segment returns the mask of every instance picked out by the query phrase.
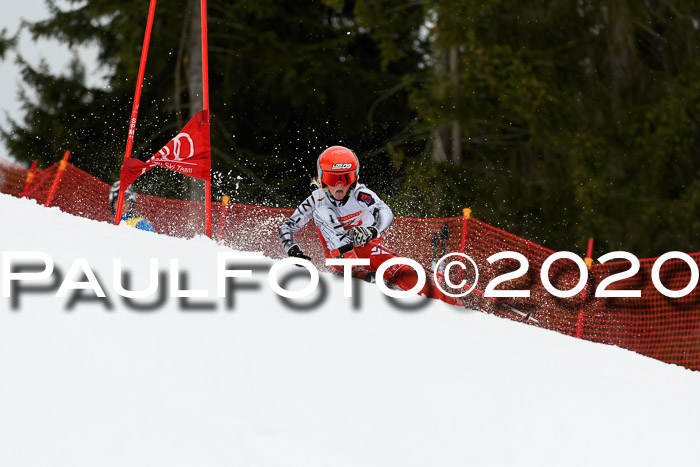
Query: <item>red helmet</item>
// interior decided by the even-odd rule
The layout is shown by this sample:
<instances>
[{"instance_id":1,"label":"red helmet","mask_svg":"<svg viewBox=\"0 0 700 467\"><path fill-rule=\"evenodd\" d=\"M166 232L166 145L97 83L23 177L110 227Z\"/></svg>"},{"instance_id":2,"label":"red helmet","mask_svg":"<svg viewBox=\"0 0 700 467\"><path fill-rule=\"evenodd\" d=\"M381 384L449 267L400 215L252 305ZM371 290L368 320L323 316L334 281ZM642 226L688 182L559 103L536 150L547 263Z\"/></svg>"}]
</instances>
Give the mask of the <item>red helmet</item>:
<instances>
[{"instance_id":1,"label":"red helmet","mask_svg":"<svg viewBox=\"0 0 700 467\"><path fill-rule=\"evenodd\" d=\"M350 186L356 184L359 173L359 162L357 157L353 151L343 146L332 146L325 150L319 157L317 163L318 174L319 180L322 186L335 187L339 182L346 186Z\"/></svg>"}]
</instances>

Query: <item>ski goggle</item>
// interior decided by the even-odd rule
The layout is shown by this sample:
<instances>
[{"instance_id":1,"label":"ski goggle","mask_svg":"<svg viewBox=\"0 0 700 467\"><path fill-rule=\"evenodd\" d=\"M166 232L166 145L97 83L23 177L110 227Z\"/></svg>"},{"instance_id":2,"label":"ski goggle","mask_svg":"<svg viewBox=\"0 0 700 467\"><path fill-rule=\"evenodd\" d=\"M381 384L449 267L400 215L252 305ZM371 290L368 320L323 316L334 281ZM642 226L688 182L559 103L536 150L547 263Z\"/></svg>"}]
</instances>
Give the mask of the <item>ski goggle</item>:
<instances>
[{"instance_id":1,"label":"ski goggle","mask_svg":"<svg viewBox=\"0 0 700 467\"><path fill-rule=\"evenodd\" d=\"M335 187L339 182L344 186L348 186L352 184L357 180L357 176L355 171L351 171L349 172L344 172L340 173L332 172L324 172L322 175L322 183L326 185L331 187Z\"/></svg>"},{"instance_id":2,"label":"ski goggle","mask_svg":"<svg viewBox=\"0 0 700 467\"><path fill-rule=\"evenodd\" d=\"M133 203L135 200L135 195L133 191L129 189L129 190L125 191L124 195L124 199L125 201L129 201ZM119 191L118 189L116 190L110 191L110 204L114 204L118 199Z\"/></svg>"}]
</instances>

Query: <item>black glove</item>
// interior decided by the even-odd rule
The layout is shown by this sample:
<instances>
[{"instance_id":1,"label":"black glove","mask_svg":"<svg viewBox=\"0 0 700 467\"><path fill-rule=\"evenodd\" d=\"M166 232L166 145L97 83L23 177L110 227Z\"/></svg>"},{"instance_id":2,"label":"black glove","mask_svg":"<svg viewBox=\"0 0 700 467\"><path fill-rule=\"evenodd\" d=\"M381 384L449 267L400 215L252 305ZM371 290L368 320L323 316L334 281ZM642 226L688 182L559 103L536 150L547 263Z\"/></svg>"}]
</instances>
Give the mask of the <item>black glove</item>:
<instances>
[{"instance_id":1,"label":"black glove","mask_svg":"<svg viewBox=\"0 0 700 467\"><path fill-rule=\"evenodd\" d=\"M298 245L297 246L296 244L289 248L288 252L287 252L289 257L295 257L307 260L311 260L311 257L305 255Z\"/></svg>"},{"instance_id":2,"label":"black glove","mask_svg":"<svg viewBox=\"0 0 700 467\"><path fill-rule=\"evenodd\" d=\"M350 232L350 237L354 245L362 247L366 245L370 240L377 238L378 234L378 230L374 227L369 227L357 226L352 228Z\"/></svg>"}]
</instances>

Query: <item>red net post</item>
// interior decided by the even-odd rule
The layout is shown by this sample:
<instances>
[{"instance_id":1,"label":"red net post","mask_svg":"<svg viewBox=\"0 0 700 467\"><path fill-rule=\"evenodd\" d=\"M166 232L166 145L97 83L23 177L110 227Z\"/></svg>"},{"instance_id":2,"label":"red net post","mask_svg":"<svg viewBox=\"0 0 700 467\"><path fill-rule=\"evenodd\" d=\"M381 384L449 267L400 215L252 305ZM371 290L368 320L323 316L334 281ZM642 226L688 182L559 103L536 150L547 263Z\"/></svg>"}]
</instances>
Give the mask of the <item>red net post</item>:
<instances>
[{"instance_id":1,"label":"red net post","mask_svg":"<svg viewBox=\"0 0 700 467\"><path fill-rule=\"evenodd\" d=\"M583 328L584 316L586 302L586 298L588 294L588 289L590 282L590 275L588 280L581 295L581 299L575 337L581 338ZM592 256L593 252L593 238L589 238L587 247L587 251L586 256L584 260L590 272L593 262Z\"/></svg>"},{"instance_id":2,"label":"red net post","mask_svg":"<svg viewBox=\"0 0 700 467\"><path fill-rule=\"evenodd\" d=\"M592 257L593 253L593 248L594 242L593 238L589 238L587 247L587 251L585 261L589 269L591 268L593 261Z\"/></svg>"},{"instance_id":3,"label":"red net post","mask_svg":"<svg viewBox=\"0 0 700 467\"><path fill-rule=\"evenodd\" d=\"M222 196L221 208L221 212L220 216L218 233L217 237L219 242L223 241L226 224L227 211L227 207L230 201L230 196Z\"/></svg>"},{"instance_id":4,"label":"red net post","mask_svg":"<svg viewBox=\"0 0 700 467\"><path fill-rule=\"evenodd\" d=\"M463 208L462 230L461 233L460 247L459 252L464 253L465 251L467 234L468 224L469 219L471 215L472 210L468 208Z\"/></svg>"},{"instance_id":5,"label":"red net post","mask_svg":"<svg viewBox=\"0 0 700 467\"><path fill-rule=\"evenodd\" d=\"M46 207L50 206L56 193L59 184L62 176L67 166L70 155L70 151L66 151L62 159L59 163L59 165L57 173L45 202L44 205Z\"/></svg>"},{"instance_id":6,"label":"red net post","mask_svg":"<svg viewBox=\"0 0 700 467\"><path fill-rule=\"evenodd\" d=\"M21 198L25 198L27 195L34 179L36 175L37 167L37 161L33 161L30 170L27 174L25 181L24 189L20 196Z\"/></svg>"}]
</instances>

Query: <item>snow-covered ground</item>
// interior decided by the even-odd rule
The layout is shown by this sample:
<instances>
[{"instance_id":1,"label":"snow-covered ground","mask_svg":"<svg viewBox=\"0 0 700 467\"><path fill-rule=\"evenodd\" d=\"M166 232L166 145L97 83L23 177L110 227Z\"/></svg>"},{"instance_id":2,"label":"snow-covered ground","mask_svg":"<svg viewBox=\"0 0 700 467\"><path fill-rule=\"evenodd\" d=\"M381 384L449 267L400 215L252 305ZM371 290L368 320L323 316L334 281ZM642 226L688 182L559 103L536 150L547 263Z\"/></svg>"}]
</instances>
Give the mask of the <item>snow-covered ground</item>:
<instances>
[{"instance_id":1,"label":"snow-covered ground","mask_svg":"<svg viewBox=\"0 0 700 467\"><path fill-rule=\"evenodd\" d=\"M55 466L459 466L476 465L697 466L700 459L700 373L656 361L621 349L582 341L476 312L465 311L436 302L412 312L396 309L372 284L358 283L359 307L344 297L342 279L322 274L328 293L320 305L299 311L282 304L261 271L240 282L258 283L258 290L237 290L232 311L216 295L216 254L228 250L204 238L190 240L176 239L78 218L22 200L0 194L0 245L2 252L40 251L52 256L63 279L76 258L85 258L110 299L111 311L102 302L79 300L67 311L72 291L58 299L54 293L23 291L16 310L9 298L0 298L0 466L24 467ZM125 305L112 286L112 258L119 258L134 277L134 290L147 286L148 258L159 258L161 270L175 257L189 281L187 288L207 290L211 298L190 301L211 304L214 309L193 311L173 297L150 311L139 311ZM288 285L302 287L307 280L301 277Z\"/></svg>"}]
</instances>

